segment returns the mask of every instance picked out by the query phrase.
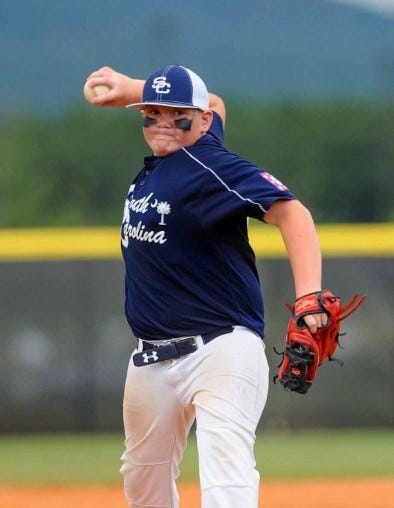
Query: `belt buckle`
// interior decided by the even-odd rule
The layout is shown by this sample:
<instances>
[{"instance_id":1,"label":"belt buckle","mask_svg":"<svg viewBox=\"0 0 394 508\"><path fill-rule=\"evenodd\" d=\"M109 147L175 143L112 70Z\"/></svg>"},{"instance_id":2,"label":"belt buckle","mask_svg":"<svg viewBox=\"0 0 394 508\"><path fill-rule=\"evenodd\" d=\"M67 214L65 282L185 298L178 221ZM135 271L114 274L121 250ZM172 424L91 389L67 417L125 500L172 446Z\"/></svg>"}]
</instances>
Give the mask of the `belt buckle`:
<instances>
[{"instance_id":1,"label":"belt buckle","mask_svg":"<svg viewBox=\"0 0 394 508\"><path fill-rule=\"evenodd\" d=\"M196 339L196 336L191 336L192 342L192 344L195 350L195 352L198 348L199 347Z\"/></svg>"}]
</instances>

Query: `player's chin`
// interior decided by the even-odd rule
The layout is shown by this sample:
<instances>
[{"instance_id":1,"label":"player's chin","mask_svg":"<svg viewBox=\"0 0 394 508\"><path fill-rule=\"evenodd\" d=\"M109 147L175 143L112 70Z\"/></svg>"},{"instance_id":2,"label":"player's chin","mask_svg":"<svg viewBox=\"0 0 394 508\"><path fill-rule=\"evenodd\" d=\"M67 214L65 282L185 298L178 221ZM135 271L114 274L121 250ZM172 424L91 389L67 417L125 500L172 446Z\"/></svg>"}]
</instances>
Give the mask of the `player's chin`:
<instances>
[{"instance_id":1,"label":"player's chin","mask_svg":"<svg viewBox=\"0 0 394 508\"><path fill-rule=\"evenodd\" d=\"M179 150L180 146L178 144L174 143L169 143L164 140L162 141L164 142L159 142L154 144L154 146L151 146L153 152L156 156L163 157L167 156Z\"/></svg>"}]
</instances>

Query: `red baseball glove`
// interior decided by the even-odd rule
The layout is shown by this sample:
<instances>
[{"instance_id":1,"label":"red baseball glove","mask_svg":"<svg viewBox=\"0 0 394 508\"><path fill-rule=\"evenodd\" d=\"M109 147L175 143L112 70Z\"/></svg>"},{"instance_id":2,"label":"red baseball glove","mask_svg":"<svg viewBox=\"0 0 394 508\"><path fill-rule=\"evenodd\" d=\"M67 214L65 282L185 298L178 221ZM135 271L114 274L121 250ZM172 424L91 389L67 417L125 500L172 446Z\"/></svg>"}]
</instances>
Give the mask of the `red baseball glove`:
<instances>
[{"instance_id":1,"label":"red baseball glove","mask_svg":"<svg viewBox=\"0 0 394 508\"><path fill-rule=\"evenodd\" d=\"M331 360L338 346L338 338L340 334L341 322L357 310L367 297L355 294L346 305L342 306L339 297L335 296L328 290L324 290L304 295L296 300L294 306L287 305L292 314L289 321L285 342L285 349L278 373L274 380L278 379L283 386L285 390L305 394L309 389L317 373L318 367L327 360ZM304 321L304 316L317 313L326 313L328 317L328 323L323 327L317 329L316 333L312 334Z\"/></svg>"}]
</instances>

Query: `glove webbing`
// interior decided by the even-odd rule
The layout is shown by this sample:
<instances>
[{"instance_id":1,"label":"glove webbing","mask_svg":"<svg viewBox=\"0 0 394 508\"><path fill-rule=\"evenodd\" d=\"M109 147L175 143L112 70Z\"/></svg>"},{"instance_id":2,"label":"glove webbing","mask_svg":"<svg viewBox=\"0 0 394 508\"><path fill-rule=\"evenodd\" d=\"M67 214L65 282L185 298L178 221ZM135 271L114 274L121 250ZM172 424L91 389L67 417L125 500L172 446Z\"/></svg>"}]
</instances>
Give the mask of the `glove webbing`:
<instances>
[{"instance_id":1,"label":"glove webbing","mask_svg":"<svg viewBox=\"0 0 394 508\"><path fill-rule=\"evenodd\" d=\"M301 344L286 345L286 354L289 359L288 371L285 374L280 381L286 391L294 391L298 393L306 394L312 384L312 382L306 380L306 373L308 366L314 362L315 353L310 350L308 346ZM284 356L284 352L279 352L274 348L275 352L280 355ZM273 379L275 384L278 376L276 375Z\"/></svg>"}]
</instances>

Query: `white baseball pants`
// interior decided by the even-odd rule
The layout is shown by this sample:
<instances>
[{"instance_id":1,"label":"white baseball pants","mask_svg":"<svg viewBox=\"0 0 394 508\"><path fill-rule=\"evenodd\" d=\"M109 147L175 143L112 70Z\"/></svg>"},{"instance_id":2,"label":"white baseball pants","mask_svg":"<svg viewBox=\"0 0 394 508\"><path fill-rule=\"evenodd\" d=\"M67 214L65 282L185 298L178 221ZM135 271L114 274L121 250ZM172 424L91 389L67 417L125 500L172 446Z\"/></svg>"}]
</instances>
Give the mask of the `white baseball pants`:
<instances>
[{"instance_id":1,"label":"white baseball pants","mask_svg":"<svg viewBox=\"0 0 394 508\"><path fill-rule=\"evenodd\" d=\"M205 346L197 336L199 347L194 353L180 358L136 368L130 360L125 387L124 402L125 451L122 456L125 494L129 508L179 508L179 499L175 483L179 473L179 465L186 446L188 434L195 418L197 425L197 439L202 508L258 508L259 473L255 468L254 448L256 428L267 399L269 371L262 340L253 332L237 325L232 333L219 336Z\"/></svg>"}]
</instances>

